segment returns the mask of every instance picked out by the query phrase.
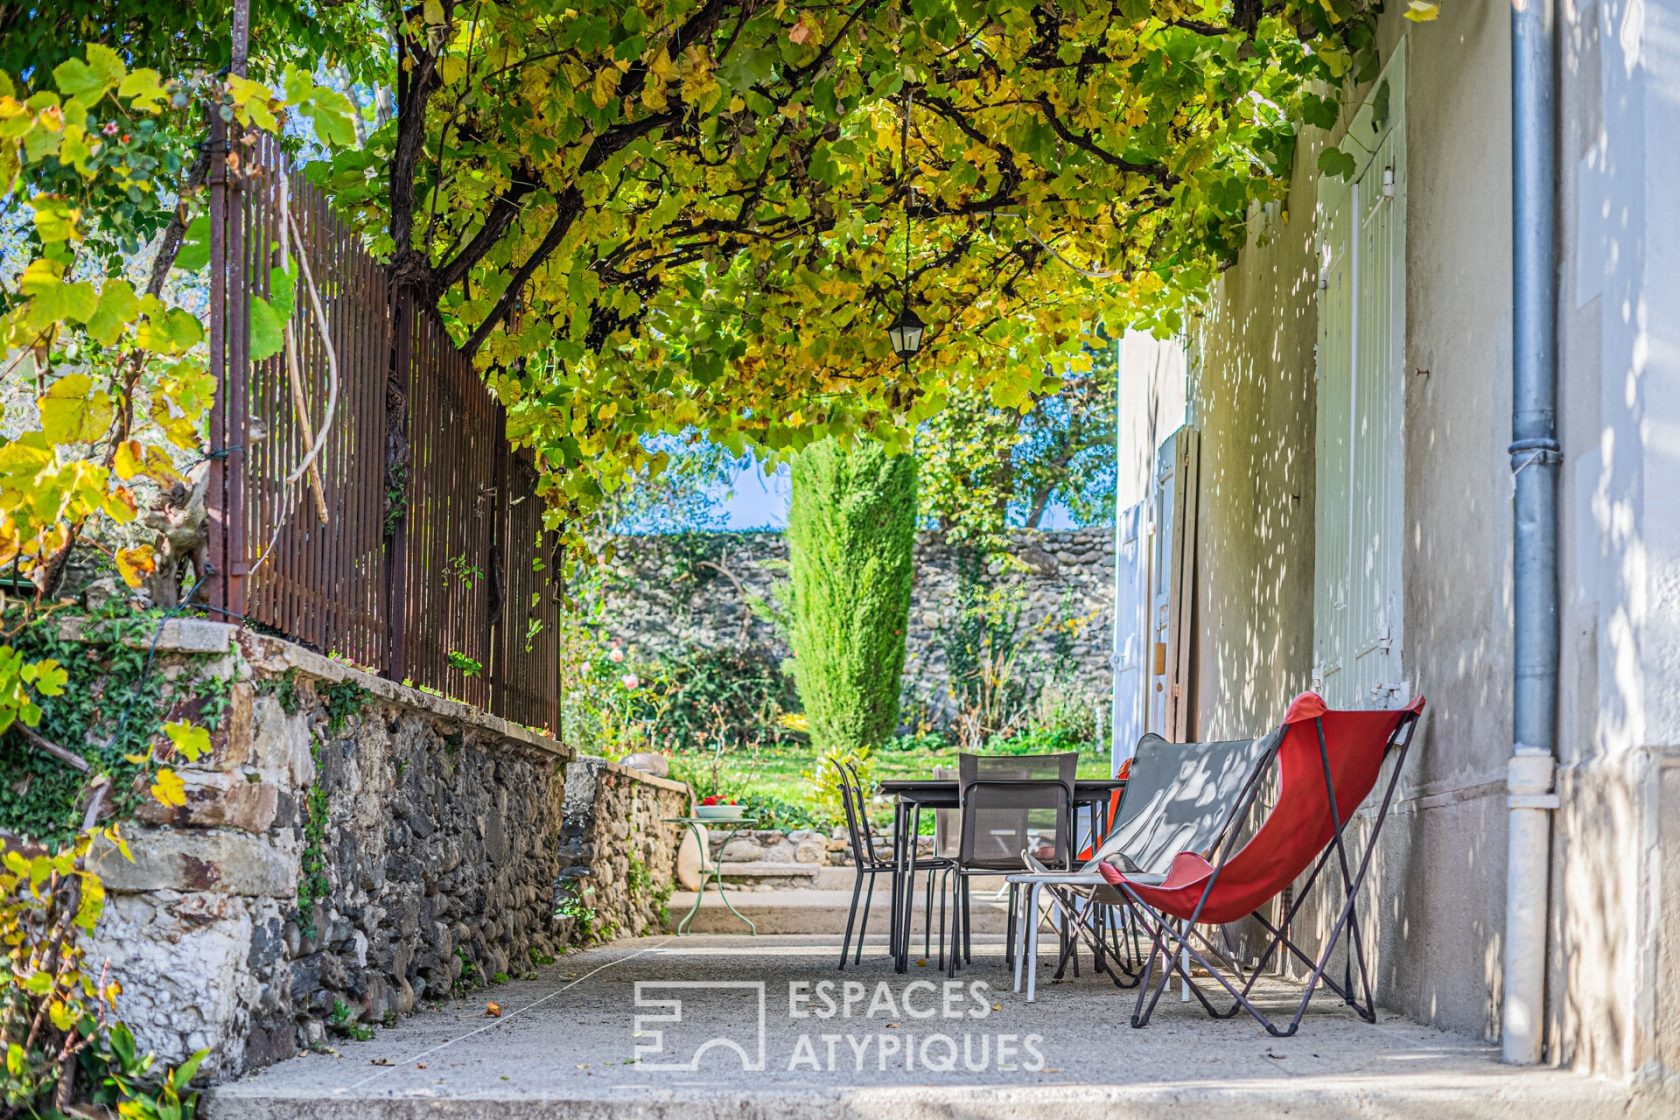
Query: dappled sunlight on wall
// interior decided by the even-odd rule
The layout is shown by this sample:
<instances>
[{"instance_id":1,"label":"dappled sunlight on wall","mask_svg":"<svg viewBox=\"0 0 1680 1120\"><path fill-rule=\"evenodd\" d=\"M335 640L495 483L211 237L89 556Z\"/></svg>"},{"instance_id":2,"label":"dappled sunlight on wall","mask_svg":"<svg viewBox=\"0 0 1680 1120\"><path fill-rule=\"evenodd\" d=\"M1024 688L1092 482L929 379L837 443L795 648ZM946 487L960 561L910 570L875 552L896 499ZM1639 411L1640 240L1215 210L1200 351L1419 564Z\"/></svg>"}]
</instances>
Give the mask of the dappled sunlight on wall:
<instances>
[{"instance_id":1,"label":"dappled sunlight on wall","mask_svg":"<svg viewBox=\"0 0 1680 1120\"><path fill-rule=\"evenodd\" d=\"M1192 329L1193 414L1201 432L1201 490L1198 500L1197 646L1197 736L1212 739L1258 734L1276 722L1291 696L1311 683L1313 520L1313 368L1315 271L1311 224L1311 187L1297 182L1287 217L1280 214L1217 284L1209 312Z\"/></svg>"}]
</instances>

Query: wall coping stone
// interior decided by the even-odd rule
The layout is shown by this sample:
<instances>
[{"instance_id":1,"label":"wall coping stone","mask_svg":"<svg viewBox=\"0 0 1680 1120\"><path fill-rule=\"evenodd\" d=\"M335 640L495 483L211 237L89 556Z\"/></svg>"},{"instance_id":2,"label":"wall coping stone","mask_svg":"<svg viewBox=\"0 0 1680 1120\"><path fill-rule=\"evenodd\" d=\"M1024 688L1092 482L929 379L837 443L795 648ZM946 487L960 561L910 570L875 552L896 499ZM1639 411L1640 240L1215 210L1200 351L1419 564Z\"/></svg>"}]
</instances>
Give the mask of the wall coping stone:
<instances>
[{"instance_id":1,"label":"wall coping stone","mask_svg":"<svg viewBox=\"0 0 1680 1120\"><path fill-rule=\"evenodd\" d=\"M687 784L673 779L665 778L594 755L574 755L573 760L619 775L631 780L641 782L651 786L685 794L692 794L692 790Z\"/></svg>"},{"instance_id":2,"label":"wall coping stone","mask_svg":"<svg viewBox=\"0 0 1680 1120\"><path fill-rule=\"evenodd\" d=\"M238 635L237 640L252 667L271 672L284 672L293 668L310 676L335 682L352 682L384 701L485 730L503 738L515 740L562 760L575 758L576 750L540 732L494 715L467 703L423 692L416 688L378 676L371 672L324 656L282 639L246 631ZM231 631L236 629L228 624L204 622L199 625L219 626Z\"/></svg>"},{"instance_id":3,"label":"wall coping stone","mask_svg":"<svg viewBox=\"0 0 1680 1120\"><path fill-rule=\"evenodd\" d=\"M575 758L576 750L533 729L509 721L464 702L430 694L276 637L243 630L231 624L199 619L174 618L164 621L156 642L157 653L202 654L227 654L237 645L252 668L280 674L294 668L306 675L329 682L351 682L383 701L487 731L500 737L517 741L562 760ZM72 620L66 633L79 638L81 622ZM150 644L147 639L137 638L128 643L141 649Z\"/></svg>"}]
</instances>

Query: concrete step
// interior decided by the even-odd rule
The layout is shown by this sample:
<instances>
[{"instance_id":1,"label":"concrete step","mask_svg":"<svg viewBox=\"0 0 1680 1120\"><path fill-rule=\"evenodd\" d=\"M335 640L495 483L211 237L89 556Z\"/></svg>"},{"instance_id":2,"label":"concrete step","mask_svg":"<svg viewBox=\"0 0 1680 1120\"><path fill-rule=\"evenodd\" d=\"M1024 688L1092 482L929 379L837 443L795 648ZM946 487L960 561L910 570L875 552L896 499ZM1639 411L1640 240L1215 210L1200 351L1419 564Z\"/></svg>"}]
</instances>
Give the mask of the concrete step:
<instances>
[{"instance_id":1,"label":"concrete step","mask_svg":"<svg viewBox=\"0 0 1680 1120\"><path fill-rule=\"evenodd\" d=\"M805 888L821 890L851 890L855 875L854 869L848 866L831 866L811 864L770 862L748 863L725 862L722 866L726 882L778 889L789 888Z\"/></svg>"},{"instance_id":2,"label":"concrete step","mask_svg":"<svg viewBox=\"0 0 1680 1120\"><path fill-rule=\"evenodd\" d=\"M842 890L808 888L729 892L728 899L735 909L752 921L760 934L812 934L840 936L845 932L852 894L849 888ZM743 923L731 913L713 889L707 889L688 933L746 933ZM977 881L971 901L971 920L975 934L1002 934L1007 928L1007 908ZM878 884L868 917L868 942L885 941L891 909L884 881ZM694 904L695 895L691 892L677 892L669 900L668 911L673 929ZM913 926L918 944L925 924L922 897L919 891L913 907ZM937 935L939 899L934 897L934 930Z\"/></svg>"},{"instance_id":3,"label":"concrete step","mask_svg":"<svg viewBox=\"0 0 1680 1120\"><path fill-rule=\"evenodd\" d=\"M722 872L726 882L749 884L781 888L795 888L815 885L815 881L823 868L816 864L773 862L726 862L722 863Z\"/></svg>"}]
</instances>

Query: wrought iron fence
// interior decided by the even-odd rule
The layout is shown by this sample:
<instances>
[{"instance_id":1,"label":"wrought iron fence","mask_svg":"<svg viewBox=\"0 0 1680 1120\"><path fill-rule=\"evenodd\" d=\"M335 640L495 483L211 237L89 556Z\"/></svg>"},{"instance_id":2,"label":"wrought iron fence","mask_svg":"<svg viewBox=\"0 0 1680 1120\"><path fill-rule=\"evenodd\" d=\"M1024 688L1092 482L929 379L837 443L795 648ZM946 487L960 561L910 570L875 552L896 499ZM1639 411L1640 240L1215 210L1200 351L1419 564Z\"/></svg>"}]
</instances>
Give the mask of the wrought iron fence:
<instances>
[{"instance_id":1,"label":"wrought iron fence","mask_svg":"<svg viewBox=\"0 0 1680 1120\"><path fill-rule=\"evenodd\" d=\"M532 726L557 728L559 659L553 535L544 532L534 467L506 444L504 411L448 336L433 310L397 284L271 140L217 145L211 172L210 365L220 388L210 424L210 598L213 611ZM285 258L299 275L289 345L281 353L252 362L252 301L274 299L274 270Z\"/></svg>"}]
</instances>

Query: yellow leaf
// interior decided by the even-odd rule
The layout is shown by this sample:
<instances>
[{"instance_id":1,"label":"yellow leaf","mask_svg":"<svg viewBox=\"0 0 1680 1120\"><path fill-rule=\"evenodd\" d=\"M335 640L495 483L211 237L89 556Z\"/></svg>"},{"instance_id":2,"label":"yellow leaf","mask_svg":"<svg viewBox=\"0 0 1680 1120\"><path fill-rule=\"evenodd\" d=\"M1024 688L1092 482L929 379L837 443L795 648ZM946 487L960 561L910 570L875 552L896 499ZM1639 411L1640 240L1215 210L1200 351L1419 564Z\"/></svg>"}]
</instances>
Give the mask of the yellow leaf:
<instances>
[{"instance_id":1,"label":"yellow leaf","mask_svg":"<svg viewBox=\"0 0 1680 1120\"><path fill-rule=\"evenodd\" d=\"M591 97L597 108L603 108L612 101L619 82L620 74L614 67L603 67L595 76L592 82Z\"/></svg>"},{"instance_id":2,"label":"yellow leaf","mask_svg":"<svg viewBox=\"0 0 1680 1120\"><path fill-rule=\"evenodd\" d=\"M142 545L130 548L119 549L115 554L115 559L120 575L130 587L139 587L145 575L155 572L157 568L157 559L151 547Z\"/></svg>"},{"instance_id":3,"label":"yellow leaf","mask_svg":"<svg viewBox=\"0 0 1680 1120\"><path fill-rule=\"evenodd\" d=\"M38 401L42 433L48 441L55 444L92 442L104 434L114 418L115 411L109 394L103 390L94 390L91 378L85 374L70 374L53 383Z\"/></svg>"},{"instance_id":4,"label":"yellow leaf","mask_svg":"<svg viewBox=\"0 0 1680 1120\"><path fill-rule=\"evenodd\" d=\"M227 80L227 86L237 119L243 124L255 126L265 131L275 131L276 121L270 105L273 93L262 83L231 74Z\"/></svg>"},{"instance_id":5,"label":"yellow leaf","mask_svg":"<svg viewBox=\"0 0 1680 1120\"><path fill-rule=\"evenodd\" d=\"M164 89L159 71L149 68L141 68L129 73L118 86L118 96L131 102L134 108L149 112L159 111L168 100L168 92Z\"/></svg>"},{"instance_id":6,"label":"yellow leaf","mask_svg":"<svg viewBox=\"0 0 1680 1120\"><path fill-rule=\"evenodd\" d=\"M465 59L455 55L446 55L439 59L437 66L439 74L444 84L451 85L458 83L466 76L468 67Z\"/></svg>"},{"instance_id":7,"label":"yellow leaf","mask_svg":"<svg viewBox=\"0 0 1680 1120\"><path fill-rule=\"evenodd\" d=\"M137 500L131 491L120 486L113 489L107 496L103 504L104 511L118 524L128 524L136 519L138 511Z\"/></svg>"},{"instance_id":8,"label":"yellow leaf","mask_svg":"<svg viewBox=\"0 0 1680 1120\"><path fill-rule=\"evenodd\" d=\"M155 783L151 787L152 795L165 806L183 807L186 803L184 783L172 769L164 768L157 772Z\"/></svg>"},{"instance_id":9,"label":"yellow leaf","mask_svg":"<svg viewBox=\"0 0 1680 1120\"><path fill-rule=\"evenodd\" d=\"M193 762L211 749L209 733L205 727L185 721L172 721L163 726L164 731L176 750L189 762Z\"/></svg>"},{"instance_id":10,"label":"yellow leaf","mask_svg":"<svg viewBox=\"0 0 1680 1120\"><path fill-rule=\"evenodd\" d=\"M183 309L177 308L160 313L151 312L140 325L136 334L136 343L141 349L168 354L182 353L203 339L203 328L197 318Z\"/></svg>"},{"instance_id":11,"label":"yellow leaf","mask_svg":"<svg viewBox=\"0 0 1680 1120\"><path fill-rule=\"evenodd\" d=\"M79 228L80 209L70 204L68 200L53 197L39 196L33 202L33 217L36 230L43 244L51 244L81 240L82 234Z\"/></svg>"},{"instance_id":12,"label":"yellow leaf","mask_svg":"<svg viewBox=\"0 0 1680 1120\"><path fill-rule=\"evenodd\" d=\"M114 452L112 464L118 478L127 482L143 471L144 451L139 441L131 439L119 443Z\"/></svg>"}]
</instances>

